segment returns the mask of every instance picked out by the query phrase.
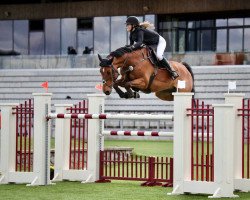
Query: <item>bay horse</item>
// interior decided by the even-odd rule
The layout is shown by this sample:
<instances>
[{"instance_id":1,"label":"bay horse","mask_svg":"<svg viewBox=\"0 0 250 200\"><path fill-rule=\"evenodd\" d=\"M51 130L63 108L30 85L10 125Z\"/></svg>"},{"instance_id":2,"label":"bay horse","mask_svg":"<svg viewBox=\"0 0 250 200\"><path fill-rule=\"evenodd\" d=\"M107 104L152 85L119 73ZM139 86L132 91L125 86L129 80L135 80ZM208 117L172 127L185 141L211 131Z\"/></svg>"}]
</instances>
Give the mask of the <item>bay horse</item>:
<instances>
[{"instance_id":1,"label":"bay horse","mask_svg":"<svg viewBox=\"0 0 250 200\"><path fill-rule=\"evenodd\" d=\"M178 80L185 81L185 88L179 89L178 88L178 92L194 92L194 76L191 67L186 63L180 63L173 61L169 62L174 69L180 76L173 81L170 74L166 69L159 68L154 65L152 61L152 54L149 54L149 49L145 47L134 51L127 47L122 47L110 53L105 60L98 54L100 62L100 72L102 77L103 83L103 91L106 95L110 95L112 91L112 88L114 88L121 98L139 98L139 94L136 92L141 91L145 93L149 93L154 92L156 97L162 100L169 101L173 101L173 97L172 93L177 91L177 86ZM123 92L118 86L126 88L126 92Z\"/></svg>"}]
</instances>

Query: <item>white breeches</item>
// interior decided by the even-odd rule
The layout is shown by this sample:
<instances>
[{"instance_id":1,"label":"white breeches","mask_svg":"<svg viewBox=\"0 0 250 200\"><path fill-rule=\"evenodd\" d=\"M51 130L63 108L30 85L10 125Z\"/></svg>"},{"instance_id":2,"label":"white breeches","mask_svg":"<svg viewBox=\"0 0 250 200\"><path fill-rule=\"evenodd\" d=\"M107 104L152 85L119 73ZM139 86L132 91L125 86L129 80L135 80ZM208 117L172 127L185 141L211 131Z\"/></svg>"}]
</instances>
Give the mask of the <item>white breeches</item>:
<instances>
[{"instance_id":1,"label":"white breeches","mask_svg":"<svg viewBox=\"0 0 250 200\"><path fill-rule=\"evenodd\" d=\"M166 43L165 39L161 36L159 38L159 42L157 46L156 54L158 59L161 60L163 59L163 55L166 47Z\"/></svg>"}]
</instances>

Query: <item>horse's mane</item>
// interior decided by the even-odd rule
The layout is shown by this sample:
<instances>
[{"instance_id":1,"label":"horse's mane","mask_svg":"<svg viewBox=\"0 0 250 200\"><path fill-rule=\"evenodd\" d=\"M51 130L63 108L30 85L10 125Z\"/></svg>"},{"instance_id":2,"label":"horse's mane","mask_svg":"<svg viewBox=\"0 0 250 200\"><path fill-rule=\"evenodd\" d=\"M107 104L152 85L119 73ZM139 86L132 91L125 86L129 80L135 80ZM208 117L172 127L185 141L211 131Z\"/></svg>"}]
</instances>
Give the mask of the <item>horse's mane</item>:
<instances>
[{"instance_id":1,"label":"horse's mane","mask_svg":"<svg viewBox=\"0 0 250 200\"><path fill-rule=\"evenodd\" d=\"M110 53L110 56L114 57L118 57L117 58L122 56L126 53L131 53L132 51L132 49L128 47L124 46L126 47L123 47L119 48L114 51Z\"/></svg>"}]
</instances>

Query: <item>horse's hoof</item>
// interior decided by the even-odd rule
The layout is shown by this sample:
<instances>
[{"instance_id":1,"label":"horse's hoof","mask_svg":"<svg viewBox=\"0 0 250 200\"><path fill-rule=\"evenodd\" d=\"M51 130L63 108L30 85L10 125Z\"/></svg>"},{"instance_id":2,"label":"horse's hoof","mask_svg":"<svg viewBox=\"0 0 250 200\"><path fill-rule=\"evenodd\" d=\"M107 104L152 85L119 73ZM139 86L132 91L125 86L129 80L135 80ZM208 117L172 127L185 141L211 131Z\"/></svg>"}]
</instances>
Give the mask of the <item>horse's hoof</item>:
<instances>
[{"instance_id":1,"label":"horse's hoof","mask_svg":"<svg viewBox=\"0 0 250 200\"><path fill-rule=\"evenodd\" d=\"M126 93L128 92L124 93L124 98L128 99L129 98L130 98L128 93Z\"/></svg>"},{"instance_id":2,"label":"horse's hoof","mask_svg":"<svg viewBox=\"0 0 250 200\"><path fill-rule=\"evenodd\" d=\"M140 94L136 92L134 92L134 98L140 98Z\"/></svg>"},{"instance_id":3,"label":"horse's hoof","mask_svg":"<svg viewBox=\"0 0 250 200\"><path fill-rule=\"evenodd\" d=\"M119 95L120 98L125 98L125 95Z\"/></svg>"},{"instance_id":4,"label":"horse's hoof","mask_svg":"<svg viewBox=\"0 0 250 200\"><path fill-rule=\"evenodd\" d=\"M132 87L132 89L136 92L140 91L139 90L138 88Z\"/></svg>"}]
</instances>

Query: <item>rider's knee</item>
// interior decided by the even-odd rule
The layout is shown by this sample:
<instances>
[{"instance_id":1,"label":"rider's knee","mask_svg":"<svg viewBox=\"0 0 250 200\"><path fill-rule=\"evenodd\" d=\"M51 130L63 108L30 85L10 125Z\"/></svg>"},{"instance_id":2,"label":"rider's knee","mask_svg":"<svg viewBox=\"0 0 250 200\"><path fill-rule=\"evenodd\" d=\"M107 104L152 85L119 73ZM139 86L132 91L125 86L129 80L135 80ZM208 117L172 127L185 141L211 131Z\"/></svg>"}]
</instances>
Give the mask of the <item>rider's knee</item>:
<instances>
[{"instance_id":1,"label":"rider's knee","mask_svg":"<svg viewBox=\"0 0 250 200\"><path fill-rule=\"evenodd\" d=\"M159 60L162 60L164 58L162 53L158 53L157 51L156 55Z\"/></svg>"}]
</instances>

